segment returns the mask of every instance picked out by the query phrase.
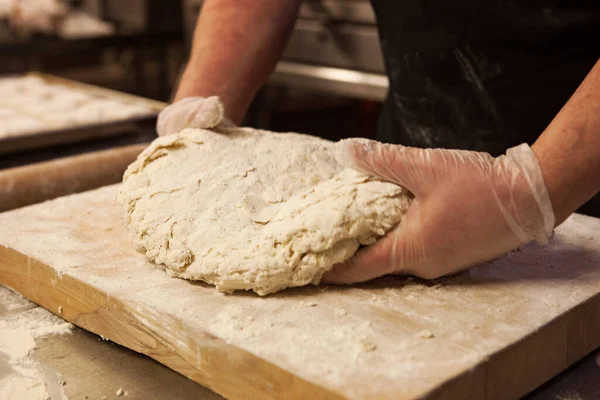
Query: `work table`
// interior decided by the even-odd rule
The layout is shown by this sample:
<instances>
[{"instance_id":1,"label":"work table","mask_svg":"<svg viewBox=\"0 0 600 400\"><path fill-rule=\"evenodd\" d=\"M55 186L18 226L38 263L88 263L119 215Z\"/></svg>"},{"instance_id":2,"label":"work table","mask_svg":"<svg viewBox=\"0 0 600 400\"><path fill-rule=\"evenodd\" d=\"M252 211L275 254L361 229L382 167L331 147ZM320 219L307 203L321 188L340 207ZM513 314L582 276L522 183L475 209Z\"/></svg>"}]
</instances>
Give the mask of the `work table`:
<instances>
[{"instance_id":1,"label":"work table","mask_svg":"<svg viewBox=\"0 0 600 400\"><path fill-rule=\"evenodd\" d=\"M259 297L251 293L219 294L213 286L171 278L133 248L113 205L118 186L109 186L0 214L0 282L69 322L151 358L212 390L230 398L313 398L379 399L454 398L499 400L522 397L573 364L587 367L571 387L558 383L560 390L570 391L588 386L593 399L599 387L580 382L600 382L593 357L577 363L600 346L600 220L575 214L559 227L548 246L531 245L460 274L433 282L401 277L388 277L360 285L295 288L272 296ZM50 370L60 370L61 387L54 372L54 388L77 396L90 390L107 391L98 398L120 395L148 397L142 392L164 393L153 386L163 378L193 385L186 393L204 389L148 360L75 329L74 334L39 340L36 358L49 353ZM184 383L165 383L170 398ZM89 389L83 376L93 376L87 380L102 389ZM206 389L194 397L208 396ZM87 365L96 370L84 373ZM138 366L132 360L143 360Z\"/></svg>"},{"instance_id":2,"label":"work table","mask_svg":"<svg viewBox=\"0 0 600 400\"><path fill-rule=\"evenodd\" d=\"M63 389L67 399L109 399L118 398L115 393L120 389L127 393L126 399L162 400L167 398L181 400L216 400L222 397L153 360L74 326L70 334L48 336L37 341L38 346L32 356L40 365L55 372L58 380L65 381ZM589 400L600 398L600 350L597 350L529 395L524 399L533 400L561 400L566 399ZM0 356L0 381L10 370ZM14 298L19 296L0 286L1 291Z\"/></svg>"}]
</instances>

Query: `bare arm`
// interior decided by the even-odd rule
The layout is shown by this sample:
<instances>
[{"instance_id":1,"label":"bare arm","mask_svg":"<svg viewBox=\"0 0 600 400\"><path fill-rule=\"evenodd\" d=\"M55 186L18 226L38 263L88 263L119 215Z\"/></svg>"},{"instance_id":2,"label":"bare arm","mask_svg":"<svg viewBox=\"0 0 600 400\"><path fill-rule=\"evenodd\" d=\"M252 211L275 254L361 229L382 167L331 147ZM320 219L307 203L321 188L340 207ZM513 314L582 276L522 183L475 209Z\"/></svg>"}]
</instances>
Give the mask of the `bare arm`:
<instances>
[{"instance_id":1,"label":"bare arm","mask_svg":"<svg viewBox=\"0 0 600 400\"><path fill-rule=\"evenodd\" d=\"M573 95L532 147L539 161L550 196L556 218L556 226L565 220L568 216L600 190L600 61L598 61Z\"/></svg>"},{"instance_id":2,"label":"bare arm","mask_svg":"<svg viewBox=\"0 0 600 400\"><path fill-rule=\"evenodd\" d=\"M223 103L228 117L237 124L241 122L254 96L272 71L282 52L291 32L296 18L300 0L205 0L194 35L191 56L178 88L174 101L187 97L196 96L206 97L216 95L220 97Z\"/></svg>"}]
</instances>

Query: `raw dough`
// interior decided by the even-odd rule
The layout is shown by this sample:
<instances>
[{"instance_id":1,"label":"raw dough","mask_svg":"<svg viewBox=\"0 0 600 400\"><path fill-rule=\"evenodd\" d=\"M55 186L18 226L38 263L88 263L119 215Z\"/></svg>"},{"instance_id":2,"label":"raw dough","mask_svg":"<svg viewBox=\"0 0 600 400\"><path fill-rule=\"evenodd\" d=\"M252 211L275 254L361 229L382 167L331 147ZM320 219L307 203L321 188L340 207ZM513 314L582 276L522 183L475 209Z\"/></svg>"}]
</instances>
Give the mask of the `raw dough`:
<instances>
[{"instance_id":1,"label":"raw dough","mask_svg":"<svg viewBox=\"0 0 600 400\"><path fill-rule=\"evenodd\" d=\"M186 129L182 133L156 139L125 172L123 184L117 196L121 214L135 244L155 263L164 265L171 276L212 283L221 291L230 292L240 289L252 289L261 296L290 287L319 283L324 273L338 263L349 259L361 245L371 244L399 223L411 200L411 195L404 189L394 184L381 182L350 169L345 169L336 162L334 143L310 136L298 134L280 134L244 128L235 128L216 131Z\"/></svg>"}]
</instances>

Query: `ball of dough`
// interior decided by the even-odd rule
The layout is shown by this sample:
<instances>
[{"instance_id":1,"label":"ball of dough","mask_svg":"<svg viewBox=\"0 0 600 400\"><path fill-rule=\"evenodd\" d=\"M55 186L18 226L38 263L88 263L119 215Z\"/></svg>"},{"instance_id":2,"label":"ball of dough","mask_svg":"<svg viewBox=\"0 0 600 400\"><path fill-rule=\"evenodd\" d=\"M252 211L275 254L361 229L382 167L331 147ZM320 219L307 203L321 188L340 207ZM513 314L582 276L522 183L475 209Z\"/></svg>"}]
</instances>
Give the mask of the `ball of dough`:
<instances>
[{"instance_id":1,"label":"ball of dough","mask_svg":"<svg viewBox=\"0 0 600 400\"><path fill-rule=\"evenodd\" d=\"M163 264L170 276L212 283L221 291L253 290L261 296L286 288L319 283L323 275L335 265L350 258L361 245L368 245L395 227L401 220L412 199L409 192L397 185L380 181L339 165L334 157L334 143L311 136L298 134L280 134L243 128L214 131L188 129L177 135L165 136L154 141L127 170L117 198L123 220L132 237L133 243L157 264Z\"/></svg>"}]
</instances>

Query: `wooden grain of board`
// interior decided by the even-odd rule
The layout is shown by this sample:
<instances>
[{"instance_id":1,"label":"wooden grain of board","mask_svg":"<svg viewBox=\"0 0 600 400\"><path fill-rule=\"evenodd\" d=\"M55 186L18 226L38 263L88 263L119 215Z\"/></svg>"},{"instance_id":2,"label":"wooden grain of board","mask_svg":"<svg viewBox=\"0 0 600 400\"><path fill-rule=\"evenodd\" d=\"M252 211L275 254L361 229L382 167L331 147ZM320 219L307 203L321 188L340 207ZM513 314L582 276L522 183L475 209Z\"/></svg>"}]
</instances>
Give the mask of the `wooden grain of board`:
<instances>
[{"instance_id":1,"label":"wooden grain of board","mask_svg":"<svg viewBox=\"0 0 600 400\"><path fill-rule=\"evenodd\" d=\"M411 399L424 397L438 399L511 399L527 393L600 345L600 220L575 214L558 229L549 247L529 245L502 258L459 275L432 283L394 276L351 287L304 287L261 298L251 293L222 295L208 285L170 278L133 249L117 215L114 200L116 185L0 214L0 282L69 321L150 357L227 397L243 399L294 398Z\"/></svg>"}]
</instances>

